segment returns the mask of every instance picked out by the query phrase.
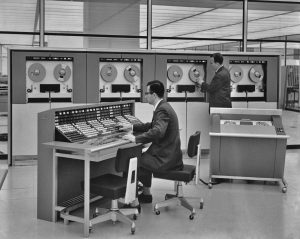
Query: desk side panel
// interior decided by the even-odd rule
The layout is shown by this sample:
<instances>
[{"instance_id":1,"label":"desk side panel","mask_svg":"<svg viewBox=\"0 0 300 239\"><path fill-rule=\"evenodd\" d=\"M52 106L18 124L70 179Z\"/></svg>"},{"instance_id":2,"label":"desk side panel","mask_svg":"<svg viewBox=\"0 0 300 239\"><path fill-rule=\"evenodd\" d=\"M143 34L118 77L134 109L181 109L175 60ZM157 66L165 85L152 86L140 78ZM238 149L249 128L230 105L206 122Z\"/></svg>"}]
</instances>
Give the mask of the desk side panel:
<instances>
[{"instance_id":1,"label":"desk side panel","mask_svg":"<svg viewBox=\"0 0 300 239\"><path fill-rule=\"evenodd\" d=\"M53 141L54 139L55 126L54 121L54 111L49 110L38 114L38 162L37 185L37 215L38 219L44 219L42 220L52 221L53 196L52 192L53 182L53 169L52 150L50 147L46 147L43 143Z\"/></svg>"}]
</instances>

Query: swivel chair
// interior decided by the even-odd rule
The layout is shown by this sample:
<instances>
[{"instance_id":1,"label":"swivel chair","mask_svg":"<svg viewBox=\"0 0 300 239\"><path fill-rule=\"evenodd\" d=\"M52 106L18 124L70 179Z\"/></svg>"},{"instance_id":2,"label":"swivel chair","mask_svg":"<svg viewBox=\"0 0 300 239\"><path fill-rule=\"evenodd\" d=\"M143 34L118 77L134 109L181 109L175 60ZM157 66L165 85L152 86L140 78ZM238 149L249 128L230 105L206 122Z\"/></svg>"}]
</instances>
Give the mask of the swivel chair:
<instances>
[{"instance_id":1,"label":"swivel chair","mask_svg":"<svg viewBox=\"0 0 300 239\"><path fill-rule=\"evenodd\" d=\"M175 194L165 194L165 201L160 202L155 204L154 210L157 215L161 214L160 213L159 209L165 207L173 205L180 205L188 209L191 213L189 217L191 221L194 219L195 209L188 203L183 194L182 182L188 183L193 180L196 175L195 181L197 185L198 180L199 170L199 159L200 149L199 145L200 137L200 132L198 131L191 135L189 139L187 152L189 157L191 158L197 155L197 166L184 164L183 169L179 171L177 170L162 172L156 173L158 172L152 173L155 178L165 179L174 181L174 188ZM200 202L200 209L203 209L203 200L201 197Z\"/></svg>"},{"instance_id":2,"label":"swivel chair","mask_svg":"<svg viewBox=\"0 0 300 239\"><path fill-rule=\"evenodd\" d=\"M139 212L137 208L124 208L120 209L118 206L118 200L125 197L124 202L125 204L129 204L131 202L136 198L137 178L137 160L141 157L142 151L142 145L138 144L130 147L122 147L118 149L117 154L115 160L115 168L116 172L124 174L120 176L113 174L107 174L96 177L90 180L90 192L96 195L111 199L111 207L108 212L102 215L97 215L91 220L91 224L95 224L101 222L112 220L113 222L120 221L131 224L131 233L134 234L135 232L135 223L127 216L132 215L135 220ZM83 188L83 181L81 185ZM96 212L98 211L96 207Z\"/></svg>"}]
</instances>

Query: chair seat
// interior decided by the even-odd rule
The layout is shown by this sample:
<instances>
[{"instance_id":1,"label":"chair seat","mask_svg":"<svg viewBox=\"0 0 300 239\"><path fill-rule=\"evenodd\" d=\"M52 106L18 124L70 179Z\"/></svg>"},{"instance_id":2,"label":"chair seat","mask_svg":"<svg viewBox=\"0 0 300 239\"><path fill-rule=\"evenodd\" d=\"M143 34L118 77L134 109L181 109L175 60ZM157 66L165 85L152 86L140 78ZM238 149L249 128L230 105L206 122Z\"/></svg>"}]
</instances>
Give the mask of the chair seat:
<instances>
[{"instance_id":1,"label":"chair seat","mask_svg":"<svg viewBox=\"0 0 300 239\"><path fill-rule=\"evenodd\" d=\"M153 173L153 176L157 178L165 179L169 180L186 182L190 182L193 178L195 174L195 169L197 168L193 165L184 165L183 169L181 170L174 170L162 172L157 172Z\"/></svg>"},{"instance_id":2,"label":"chair seat","mask_svg":"<svg viewBox=\"0 0 300 239\"><path fill-rule=\"evenodd\" d=\"M91 179L90 182L90 192L94 194L110 198L114 200L125 196L127 181L127 179L116 175L110 174L106 174ZM84 188L84 185L82 180L81 185L81 187Z\"/></svg>"}]
</instances>

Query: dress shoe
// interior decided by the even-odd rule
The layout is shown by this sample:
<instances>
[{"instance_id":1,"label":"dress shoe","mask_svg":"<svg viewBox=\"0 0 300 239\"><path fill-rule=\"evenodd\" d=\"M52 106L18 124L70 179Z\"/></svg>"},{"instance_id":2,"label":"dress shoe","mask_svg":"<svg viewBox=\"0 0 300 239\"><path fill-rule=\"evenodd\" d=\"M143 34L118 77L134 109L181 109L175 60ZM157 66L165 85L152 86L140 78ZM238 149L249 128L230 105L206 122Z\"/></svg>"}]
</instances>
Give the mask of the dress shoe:
<instances>
[{"instance_id":1,"label":"dress shoe","mask_svg":"<svg viewBox=\"0 0 300 239\"><path fill-rule=\"evenodd\" d=\"M152 196L151 194L147 195L143 193L139 194L138 197L139 203L152 203Z\"/></svg>"}]
</instances>

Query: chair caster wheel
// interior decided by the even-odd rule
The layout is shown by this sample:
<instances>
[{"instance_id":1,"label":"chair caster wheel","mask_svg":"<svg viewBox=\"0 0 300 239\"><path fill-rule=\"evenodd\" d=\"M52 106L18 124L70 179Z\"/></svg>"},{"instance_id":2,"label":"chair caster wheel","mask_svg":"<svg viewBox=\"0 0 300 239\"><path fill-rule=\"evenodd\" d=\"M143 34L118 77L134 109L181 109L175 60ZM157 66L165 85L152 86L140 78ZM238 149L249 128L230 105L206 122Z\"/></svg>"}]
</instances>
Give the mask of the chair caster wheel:
<instances>
[{"instance_id":1,"label":"chair caster wheel","mask_svg":"<svg viewBox=\"0 0 300 239\"><path fill-rule=\"evenodd\" d=\"M64 224L67 225L69 224L69 220L64 219Z\"/></svg>"},{"instance_id":2,"label":"chair caster wheel","mask_svg":"<svg viewBox=\"0 0 300 239\"><path fill-rule=\"evenodd\" d=\"M200 204L200 209L203 209L204 205L204 203L203 199L201 199Z\"/></svg>"},{"instance_id":3,"label":"chair caster wheel","mask_svg":"<svg viewBox=\"0 0 300 239\"><path fill-rule=\"evenodd\" d=\"M155 210L155 214L158 215L160 215L160 211L159 210Z\"/></svg>"},{"instance_id":4,"label":"chair caster wheel","mask_svg":"<svg viewBox=\"0 0 300 239\"><path fill-rule=\"evenodd\" d=\"M282 187L282 193L286 193L287 191L287 187Z\"/></svg>"},{"instance_id":5,"label":"chair caster wheel","mask_svg":"<svg viewBox=\"0 0 300 239\"><path fill-rule=\"evenodd\" d=\"M137 220L137 215L135 214L133 214L133 220Z\"/></svg>"},{"instance_id":6,"label":"chair caster wheel","mask_svg":"<svg viewBox=\"0 0 300 239\"><path fill-rule=\"evenodd\" d=\"M193 220L194 218L194 214L192 213L189 217L190 220Z\"/></svg>"},{"instance_id":7,"label":"chair caster wheel","mask_svg":"<svg viewBox=\"0 0 300 239\"><path fill-rule=\"evenodd\" d=\"M133 227L131 227L131 234L135 234L135 226Z\"/></svg>"},{"instance_id":8,"label":"chair caster wheel","mask_svg":"<svg viewBox=\"0 0 300 239\"><path fill-rule=\"evenodd\" d=\"M94 212L92 216L92 218L95 218L99 216L100 214L100 209L97 207Z\"/></svg>"}]
</instances>

